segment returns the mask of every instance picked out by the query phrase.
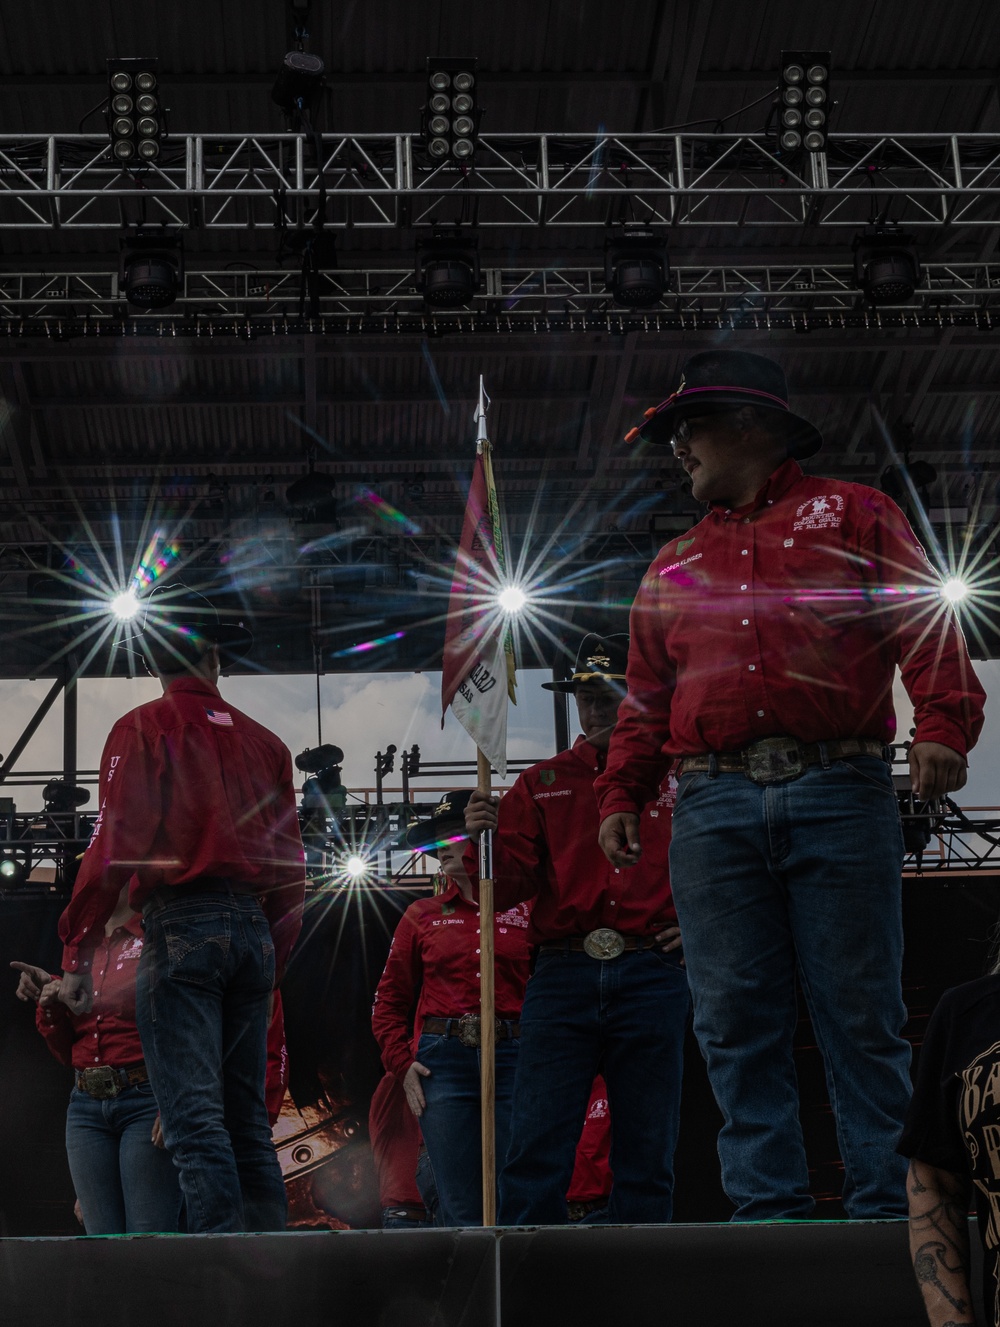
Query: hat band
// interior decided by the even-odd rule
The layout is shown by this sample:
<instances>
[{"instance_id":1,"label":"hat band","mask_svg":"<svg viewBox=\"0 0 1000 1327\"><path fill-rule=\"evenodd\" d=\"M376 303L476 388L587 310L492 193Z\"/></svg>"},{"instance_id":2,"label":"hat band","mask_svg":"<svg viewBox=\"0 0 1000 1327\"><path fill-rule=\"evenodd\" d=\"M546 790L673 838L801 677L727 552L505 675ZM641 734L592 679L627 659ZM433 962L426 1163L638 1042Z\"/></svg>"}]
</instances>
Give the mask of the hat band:
<instances>
[{"instance_id":1,"label":"hat band","mask_svg":"<svg viewBox=\"0 0 1000 1327\"><path fill-rule=\"evenodd\" d=\"M591 671L593 672L575 672L571 679L574 682L582 682L595 679L608 680L626 680L625 674L616 674Z\"/></svg>"},{"instance_id":2,"label":"hat band","mask_svg":"<svg viewBox=\"0 0 1000 1327\"><path fill-rule=\"evenodd\" d=\"M789 410L788 403L780 397L762 390L747 387L718 385L695 388L684 389L676 393L666 401L660 409L676 403L684 398L701 393L733 392L743 395L751 395L765 398L775 403L783 409Z\"/></svg>"}]
</instances>

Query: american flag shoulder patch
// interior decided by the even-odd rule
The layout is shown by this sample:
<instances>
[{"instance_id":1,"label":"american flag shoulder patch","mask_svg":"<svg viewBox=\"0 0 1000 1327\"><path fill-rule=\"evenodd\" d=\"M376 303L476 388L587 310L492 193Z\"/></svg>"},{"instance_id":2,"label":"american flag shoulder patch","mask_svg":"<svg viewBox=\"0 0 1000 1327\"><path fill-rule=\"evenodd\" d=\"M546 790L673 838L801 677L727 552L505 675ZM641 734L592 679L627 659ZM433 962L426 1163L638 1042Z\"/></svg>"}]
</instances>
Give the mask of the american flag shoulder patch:
<instances>
[{"instance_id":1,"label":"american flag shoulder patch","mask_svg":"<svg viewBox=\"0 0 1000 1327\"><path fill-rule=\"evenodd\" d=\"M209 721L218 726L226 726L230 727L234 726L230 712L206 709L206 715Z\"/></svg>"}]
</instances>

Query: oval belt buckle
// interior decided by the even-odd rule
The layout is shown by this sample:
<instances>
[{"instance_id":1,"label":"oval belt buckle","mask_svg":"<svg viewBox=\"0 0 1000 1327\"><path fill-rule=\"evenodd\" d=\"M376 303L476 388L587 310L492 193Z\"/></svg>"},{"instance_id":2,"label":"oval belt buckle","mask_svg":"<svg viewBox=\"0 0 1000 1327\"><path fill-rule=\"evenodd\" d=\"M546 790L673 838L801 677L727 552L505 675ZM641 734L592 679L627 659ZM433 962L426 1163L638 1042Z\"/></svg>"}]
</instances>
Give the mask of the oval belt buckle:
<instances>
[{"instance_id":1,"label":"oval belt buckle","mask_svg":"<svg viewBox=\"0 0 1000 1327\"><path fill-rule=\"evenodd\" d=\"M603 927L594 930L587 934L583 943L584 951L593 958L603 961L615 958L622 954L625 949L624 937L613 928Z\"/></svg>"},{"instance_id":2,"label":"oval belt buckle","mask_svg":"<svg viewBox=\"0 0 1000 1327\"><path fill-rule=\"evenodd\" d=\"M464 1047L477 1048L481 1046L481 1025L480 1016L475 1014L463 1014L458 1021L458 1040Z\"/></svg>"}]
</instances>

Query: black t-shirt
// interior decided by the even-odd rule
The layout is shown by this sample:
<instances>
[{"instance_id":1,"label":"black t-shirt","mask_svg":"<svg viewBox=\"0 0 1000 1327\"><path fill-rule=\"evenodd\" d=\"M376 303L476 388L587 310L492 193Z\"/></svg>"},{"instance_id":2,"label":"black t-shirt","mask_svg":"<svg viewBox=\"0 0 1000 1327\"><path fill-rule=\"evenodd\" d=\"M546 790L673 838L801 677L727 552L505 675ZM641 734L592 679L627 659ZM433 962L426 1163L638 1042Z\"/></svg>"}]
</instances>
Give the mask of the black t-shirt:
<instances>
[{"instance_id":1,"label":"black t-shirt","mask_svg":"<svg viewBox=\"0 0 1000 1327\"><path fill-rule=\"evenodd\" d=\"M1000 975L982 978L946 991L931 1017L920 1054L916 1086L898 1148L899 1153L935 1167L972 1177L984 1254L983 1292L987 1321L1000 1327Z\"/></svg>"}]
</instances>

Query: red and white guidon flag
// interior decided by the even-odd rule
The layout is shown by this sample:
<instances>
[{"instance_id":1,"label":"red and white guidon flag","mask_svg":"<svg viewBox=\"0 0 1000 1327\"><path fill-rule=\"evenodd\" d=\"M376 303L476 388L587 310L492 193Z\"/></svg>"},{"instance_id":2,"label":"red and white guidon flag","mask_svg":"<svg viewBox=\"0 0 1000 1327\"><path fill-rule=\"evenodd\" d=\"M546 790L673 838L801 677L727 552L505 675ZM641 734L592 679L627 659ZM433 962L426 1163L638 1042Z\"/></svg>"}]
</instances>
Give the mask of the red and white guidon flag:
<instances>
[{"instance_id":1,"label":"red and white guidon flag","mask_svg":"<svg viewBox=\"0 0 1000 1327\"><path fill-rule=\"evenodd\" d=\"M504 554L498 501L485 425L485 410L481 393L477 450L448 607L442 678L442 723L448 706L501 777L506 777L507 700L515 701L513 648L507 621L496 600L505 580Z\"/></svg>"}]
</instances>

